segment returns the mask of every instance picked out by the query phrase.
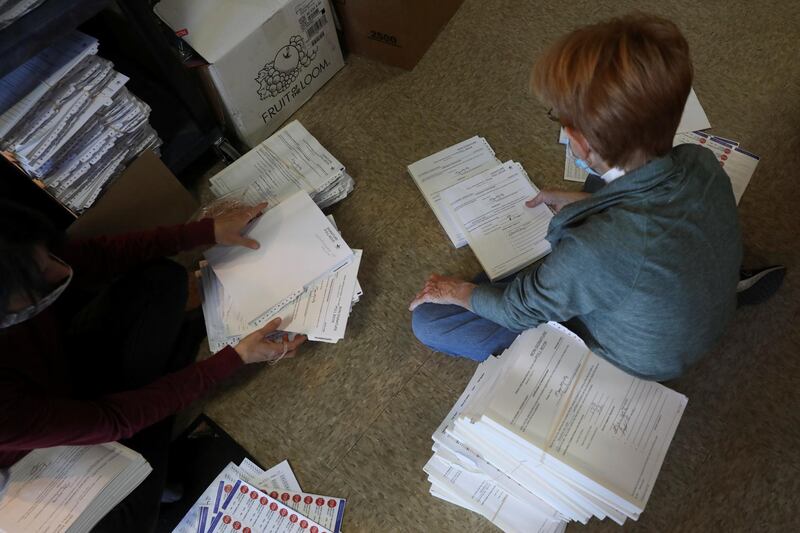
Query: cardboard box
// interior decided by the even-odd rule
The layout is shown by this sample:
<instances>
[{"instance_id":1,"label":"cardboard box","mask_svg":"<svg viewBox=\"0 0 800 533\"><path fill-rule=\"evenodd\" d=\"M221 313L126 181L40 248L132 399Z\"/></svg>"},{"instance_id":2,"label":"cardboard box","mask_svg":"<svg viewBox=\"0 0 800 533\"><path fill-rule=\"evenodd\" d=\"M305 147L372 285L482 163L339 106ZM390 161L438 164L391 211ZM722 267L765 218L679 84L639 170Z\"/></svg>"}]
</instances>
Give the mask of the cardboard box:
<instances>
[{"instance_id":1,"label":"cardboard box","mask_svg":"<svg viewBox=\"0 0 800 533\"><path fill-rule=\"evenodd\" d=\"M331 10L328 0L279 0L252 2L237 0L163 0L153 7L157 15L207 61L209 77L219 97L228 125L242 142L252 148L273 133L344 65Z\"/></svg>"},{"instance_id":2,"label":"cardboard box","mask_svg":"<svg viewBox=\"0 0 800 533\"><path fill-rule=\"evenodd\" d=\"M198 205L194 198L180 183L172 173L152 151L148 150L141 153L109 187L101 196L98 201L69 226L67 232L71 238L87 238L96 236L121 234L133 231L151 229L157 226L181 224L187 221L198 209Z\"/></svg>"},{"instance_id":3,"label":"cardboard box","mask_svg":"<svg viewBox=\"0 0 800 533\"><path fill-rule=\"evenodd\" d=\"M434 41L441 30L459 8L464 0L334 0L335 5L343 30L347 48L350 52L409 70L413 69Z\"/></svg>"}]
</instances>

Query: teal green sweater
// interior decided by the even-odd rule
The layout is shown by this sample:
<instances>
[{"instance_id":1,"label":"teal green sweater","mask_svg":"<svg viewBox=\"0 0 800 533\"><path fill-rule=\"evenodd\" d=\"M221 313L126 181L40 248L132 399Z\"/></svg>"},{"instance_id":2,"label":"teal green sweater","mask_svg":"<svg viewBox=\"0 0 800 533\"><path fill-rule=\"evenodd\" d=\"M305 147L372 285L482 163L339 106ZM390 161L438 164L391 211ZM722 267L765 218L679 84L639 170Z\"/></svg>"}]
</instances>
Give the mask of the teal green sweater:
<instances>
[{"instance_id":1,"label":"teal green sweater","mask_svg":"<svg viewBox=\"0 0 800 533\"><path fill-rule=\"evenodd\" d=\"M509 284L503 286L486 284L475 289L470 302L475 313L517 332L547 321L563 322L580 336L594 352L634 375L661 381L675 378L704 355L720 339L736 308L736 288L742 253L737 211L729 179L709 150L696 145L680 145L664 156L611 182L589 198L564 207L551 221L547 237L553 251L534 268L521 273Z\"/></svg>"}]
</instances>

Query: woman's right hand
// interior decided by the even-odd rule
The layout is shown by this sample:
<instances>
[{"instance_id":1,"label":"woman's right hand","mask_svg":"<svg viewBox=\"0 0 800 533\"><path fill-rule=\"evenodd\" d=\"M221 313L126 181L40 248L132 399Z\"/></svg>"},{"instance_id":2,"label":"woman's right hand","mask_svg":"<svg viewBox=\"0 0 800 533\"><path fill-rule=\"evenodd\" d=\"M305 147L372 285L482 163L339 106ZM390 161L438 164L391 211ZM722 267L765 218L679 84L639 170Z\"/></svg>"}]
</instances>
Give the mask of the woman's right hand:
<instances>
[{"instance_id":1,"label":"woman's right hand","mask_svg":"<svg viewBox=\"0 0 800 533\"><path fill-rule=\"evenodd\" d=\"M525 202L526 207L532 208L544 203L550 207L556 212L560 211L563 207L571 203L588 198L592 194L584 192L576 192L557 190L541 190L537 196L532 199Z\"/></svg>"},{"instance_id":2,"label":"woman's right hand","mask_svg":"<svg viewBox=\"0 0 800 533\"><path fill-rule=\"evenodd\" d=\"M288 335L284 335L282 341L267 340L266 337L279 329L281 318L276 318L261 328L242 339L234 349L245 364L265 362L276 362L280 359L294 357L297 349L307 338L303 335L298 335L292 340L288 341Z\"/></svg>"}]
</instances>

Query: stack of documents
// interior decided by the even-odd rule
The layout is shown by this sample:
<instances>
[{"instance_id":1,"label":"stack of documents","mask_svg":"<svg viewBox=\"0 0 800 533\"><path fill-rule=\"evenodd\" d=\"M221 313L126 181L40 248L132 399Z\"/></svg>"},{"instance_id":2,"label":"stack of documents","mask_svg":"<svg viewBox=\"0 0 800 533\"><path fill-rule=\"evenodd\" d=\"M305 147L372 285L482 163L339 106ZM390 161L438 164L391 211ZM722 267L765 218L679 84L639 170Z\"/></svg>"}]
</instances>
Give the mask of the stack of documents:
<instances>
[{"instance_id":1,"label":"stack of documents","mask_svg":"<svg viewBox=\"0 0 800 533\"><path fill-rule=\"evenodd\" d=\"M313 137L299 121L295 120L277 132L210 179L211 190L218 197L234 195L244 203L255 204L266 201L274 205L300 190L309 194L320 208L325 208L345 198L354 189L354 180L345 170L344 166Z\"/></svg>"},{"instance_id":2,"label":"stack of documents","mask_svg":"<svg viewBox=\"0 0 800 533\"><path fill-rule=\"evenodd\" d=\"M152 469L141 455L117 443L87 446L63 446L34 450L10 468L10 474L0 501L0 531L11 533L39 531L90 531L98 521L129 494L148 476Z\"/></svg>"},{"instance_id":3,"label":"stack of documents","mask_svg":"<svg viewBox=\"0 0 800 533\"><path fill-rule=\"evenodd\" d=\"M281 463L265 471L246 458L239 466L229 463L197 501L175 529L173 533L201 533L242 531L280 533L339 533L341 529L346 499L303 492L287 461Z\"/></svg>"},{"instance_id":4,"label":"stack of documents","mask_svg":"<svg viewBox=\"0 0 800 533\"><path fill-rule=\"evenodd\" d=\"M425 466L434 496L479 513L507 532L561 532L571 519L585 524L591 517L608 518L621 525L628 519L637 520L647 503L688 399L656 382L634 378L592 353L578 337L554 322L523 332L500 357L489 356L479 367L459 400L433 435L433 456Z\"/></svg>"},{"instance_id":5,"label":"stack of documents","mask_svg":"<svg viewBox=\"0 0 800 533\"><path fill-rule=\"evenodd\" d=\"M409 165L407 169L455 247L469 245L492 281L503 278L540 259L550 252L550 245L545 239L552 213L544 204L528 209L523 203L539 194L520 163L510 161L501 164L486 139L476 136Z\"/></svg>"},{"instance_id":6,"label":"stack of documents","mask_svg":"<svg viewBox=\"0 0 800 533\"><path fill-rule=\"evenodd\" d=\"M759 157L740 148L738 142L720 137L711 136L701 131L712 127L693 88L690 93L673 142L673 146L684 144L698 144L709 148L715 155L730 178L737 205L738 204L754 172L759 161ZM575 164L576 158L569 146L569 141L562 127L559 136L559 143L565 145L565 160L564 179L584 183L589 175Z\"/></svg>"},{"instance_id":7,"label":"stack of documents","mask_svg":"<svg viewBox=\"0 0 800 533\"><path fill-rule=\"evenodd\" d=\"M45 1L43 0L0 0L0 30L11 24L37 7Z\"/></svg>"},{"instance_id":8,"label":"stack of documents","mask_svg":"<svg viewBox=\"0 0 800 533\"><path fill-rule=\"evenodd\" d=\"M124 170L125 165L145 149L157 149L162 142L148 123L150 108L124 88L128 78L113 69L112 63L97 56L97 40L79 32L73 32L35 56L0 80L2 91L0 98L0 145L6 156L14 161L32 177L37 179L63 204L77 213L91 206L110 181Z\"/></svg>"},{"instance_id":9,"label":"stack of documents","mask_svg":"<svg viewBox=\"0 0 800 533\"><path fill-rule=\"evenodd\" d=\"M343 339L352 306L363 295L357 277L362 250L351 250L339 233L331 217L326 217L305 191L299 191L273 206L252 223L246 234L260 243L258 251L242 247L216 246L206 252L206 263L201 264L201 281L204 298L203 307L210 349L216 352L226 345L235 346L241 338L277 317L282 317L281 331L307 335L310 340L333 343Z\"/></svg>"}]
</instances>

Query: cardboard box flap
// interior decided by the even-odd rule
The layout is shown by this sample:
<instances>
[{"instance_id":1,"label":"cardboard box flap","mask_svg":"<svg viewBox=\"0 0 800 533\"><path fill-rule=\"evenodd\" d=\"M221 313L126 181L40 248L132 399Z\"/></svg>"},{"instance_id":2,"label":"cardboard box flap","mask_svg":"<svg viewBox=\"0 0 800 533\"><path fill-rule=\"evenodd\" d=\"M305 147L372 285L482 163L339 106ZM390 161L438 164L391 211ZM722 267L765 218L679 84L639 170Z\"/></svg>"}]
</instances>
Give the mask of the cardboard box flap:
<instances>
[{"instance_id":1,"label":"cardboard box flap","mask_svg":"<svg viewBox=\"0 0 800 533\"><path fill-rule=\"evenodd\" d=\"M164 226L185 223L198 208L197 202L156 155L151 150L146 150L115 180L97 202L74 222L67 231L71 238L88 238L103 235L115 235L135 231L150 229L160 225Z\"/></svg>"},{"instance_id":2,"label":"cardboard box flap","mask_svg":"<svg viewBox=\"0 0 800 533\"><path fill-rule=\"evenodd\" d=\"M286 4L287 0L163 0L154 6L154 11L161 20L192 46L208 63L216 63L245 38L268 20Z\"/></svg>"}]
</instances>

